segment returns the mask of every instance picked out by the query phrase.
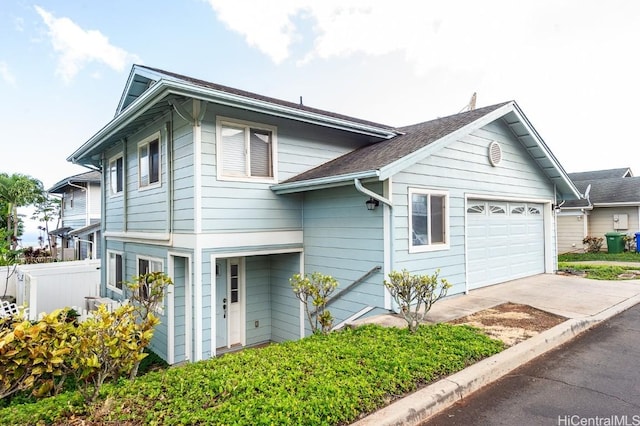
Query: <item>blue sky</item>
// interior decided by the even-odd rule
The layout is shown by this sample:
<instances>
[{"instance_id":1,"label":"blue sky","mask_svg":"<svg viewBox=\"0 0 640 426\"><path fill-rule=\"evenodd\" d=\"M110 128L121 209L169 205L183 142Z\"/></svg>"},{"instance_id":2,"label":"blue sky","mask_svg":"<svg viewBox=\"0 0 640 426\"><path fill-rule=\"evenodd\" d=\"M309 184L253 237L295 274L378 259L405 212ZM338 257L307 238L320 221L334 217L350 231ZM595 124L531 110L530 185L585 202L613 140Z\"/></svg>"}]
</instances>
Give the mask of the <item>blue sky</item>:
<instances>
[{"instance_id":1,"label":"blue sky","mask_svg":"<svg viewBox=\"0 0 640 426\"><path fill-rule=\"evenodd\" d=\"M639 176L640 141L635 133L640 95L638 45L640 38L640 2L616 0L606 2L587 0L458 1L256 0L120 0L100 1L78 0L0 0L0 113L2 128L0 171L27 174L42 180L46 187L86 169L67 163L66 158L112 118L132 64L138 63L295 102L302 96L307 105L391 125L411 124L460 112L476 91L478 107L515 99L568 172L631 166Z\"/></svg>"}]
</instances>

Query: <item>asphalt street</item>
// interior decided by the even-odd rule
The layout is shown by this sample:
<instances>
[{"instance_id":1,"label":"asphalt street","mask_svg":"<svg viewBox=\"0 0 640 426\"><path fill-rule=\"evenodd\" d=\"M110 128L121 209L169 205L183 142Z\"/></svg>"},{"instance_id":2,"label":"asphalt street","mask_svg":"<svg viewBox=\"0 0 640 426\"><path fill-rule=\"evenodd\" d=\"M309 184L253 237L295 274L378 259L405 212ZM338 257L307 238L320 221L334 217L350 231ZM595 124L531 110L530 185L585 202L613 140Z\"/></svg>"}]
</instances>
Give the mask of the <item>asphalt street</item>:
<instances>
[{"instance_id":1,"label":"asphalt street","mask_svg":"<svg viewBox=\"0 0 640 426\"><path fill-rule=\"evenodd\" d=\"M513 371L508 375L462 400L425 422L422 426L459 425L545 425L571 426L586 425L602 426L611 425L625 426L640 425L640 304L583 333L573 340L541 356Z\"/></svg>"}]
</instances>

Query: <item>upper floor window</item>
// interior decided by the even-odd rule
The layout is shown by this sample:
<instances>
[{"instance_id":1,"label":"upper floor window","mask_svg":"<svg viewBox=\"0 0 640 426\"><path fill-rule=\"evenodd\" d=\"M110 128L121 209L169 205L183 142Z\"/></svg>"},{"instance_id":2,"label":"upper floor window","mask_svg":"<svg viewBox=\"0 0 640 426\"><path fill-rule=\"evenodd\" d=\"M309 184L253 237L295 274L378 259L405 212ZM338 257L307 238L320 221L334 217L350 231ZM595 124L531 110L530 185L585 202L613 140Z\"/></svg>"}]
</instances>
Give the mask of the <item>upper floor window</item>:
<instances>
[{"instance_id":1,"label":"upper floor window","mask_svg":"<svg viewBox=\"0 0 640 426\"><path fill-rule=\"evenodd\" d=\"M448 193L440 191L433 191L418 189L409 189L409 219L410 241L410 252L415 252L435 250L448 248L449 244L448 237Z\"/></svg>"},{"instance_id":2,"label":"upper floor window","mask_svg":"<svg viewBox=\"0 0 640 426\"><path fill-rule=\"evenodd\" d=\"M123 190L123 158L121 155L110 160L109 165L109 171L110 189L111 195L121 194Z\"/></svg>"},{"instance_id":3,"label":"upper floor window","mask_svg":"<svg viewBox=\"0 0 640 426\"><path fill-rule=\"evenodd\" d=\"M156 134L146 139L142 142L138 144L139 174L139 187L142 188L150 186L155 184L159 184L160 180L160 136L158 132Z\"/></svg>"},{"instance_id":4,"label":"upper floor window","mask_svg":"<svg viewBox=\"0 0 640 426\"><path fill-rule=\"evenodd\" d=\"M275 175L275 147L276 131L275 127L246 122L221 120L218 123L218 177L223 178L239 178L272 180Z\"/></svg>"},{"instance_id":5,"label":"upper floor window","mask_svg":"<svg viewBox=\"0 0 640 426\"><path fill-rule=\"evenodd\" d=\"M107 287L117 292L121 293L123 286L123 258L121 253L114 252L108 251L107 278Z\"/></svg>"}]
</instances>

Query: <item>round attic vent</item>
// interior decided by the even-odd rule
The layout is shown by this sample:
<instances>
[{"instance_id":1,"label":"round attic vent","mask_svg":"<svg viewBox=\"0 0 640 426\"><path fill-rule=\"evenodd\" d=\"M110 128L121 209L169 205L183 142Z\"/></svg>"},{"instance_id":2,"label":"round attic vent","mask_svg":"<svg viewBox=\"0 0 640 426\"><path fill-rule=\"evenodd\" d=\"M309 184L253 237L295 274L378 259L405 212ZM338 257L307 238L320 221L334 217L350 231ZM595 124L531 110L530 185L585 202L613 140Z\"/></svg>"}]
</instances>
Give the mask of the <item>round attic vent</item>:
<instances>
[{"instance_id":1,"label":"round attic vent","mask_svg":"<svg viewBox=\"0 0 640 426\"><path fill-rule=\"evenodd\" d=\"M491 165L495 167L496 166L501 162L502 158L502 152L501 147L498 142L494 141L489 145L489 152L488 154Z\"/></svg>"}]
</instances>

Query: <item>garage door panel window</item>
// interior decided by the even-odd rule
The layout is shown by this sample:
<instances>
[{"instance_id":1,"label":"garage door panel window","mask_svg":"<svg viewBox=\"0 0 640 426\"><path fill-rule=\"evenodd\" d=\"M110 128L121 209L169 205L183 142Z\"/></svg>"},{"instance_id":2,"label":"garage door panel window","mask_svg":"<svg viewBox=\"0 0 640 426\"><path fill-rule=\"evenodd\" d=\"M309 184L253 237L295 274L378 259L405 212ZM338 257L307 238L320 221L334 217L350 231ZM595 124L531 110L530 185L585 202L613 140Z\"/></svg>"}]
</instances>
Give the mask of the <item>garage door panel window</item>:
<instances>
[{"instance_id":1,"label":"garage door panel window","mask_svg":"<svg viewBox=\"0 0 640 426\"><path fill-rule=\"evenodd\" d=\"M491 204L489 208L490 214L493 215L505 215L506 213L506 206L504 205L495 204Z\"/></svg>"},{"instance_id":2,"label":"garage door panel window","mask_svg":"<svg viewBox=\"0 0 640 426\"><path fill-rule=\"evenodd\" d=\"M449 247L448 234L448 196L447 192L412 189L409 192L409 226L411 234L410 243L410 252L417 252L447 249Z\"/></svg>"},{"instance_id":3,"label":"garage door panel window","mask_svg":"<svg viewBox=\"0 0 640 426\"><path fill-rule=\"evenodd\" d=\"M535 207L533 207L529 206L528 211L529 215L539 215L541 214L541 210L539 208Z\"/></svg>"},{"instance_id":4,"label":"garage door panel window","mask_svg":"<svg viewBox=\"0 0 640 426\"><path fill-rule=\"evenodd\" d=\"M479 204L474 204L470 205L467 209L467 213L472 214L485 214L485 205L486 204L483 203Z\"/></svg>"}]
</instances>

